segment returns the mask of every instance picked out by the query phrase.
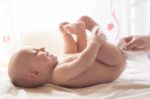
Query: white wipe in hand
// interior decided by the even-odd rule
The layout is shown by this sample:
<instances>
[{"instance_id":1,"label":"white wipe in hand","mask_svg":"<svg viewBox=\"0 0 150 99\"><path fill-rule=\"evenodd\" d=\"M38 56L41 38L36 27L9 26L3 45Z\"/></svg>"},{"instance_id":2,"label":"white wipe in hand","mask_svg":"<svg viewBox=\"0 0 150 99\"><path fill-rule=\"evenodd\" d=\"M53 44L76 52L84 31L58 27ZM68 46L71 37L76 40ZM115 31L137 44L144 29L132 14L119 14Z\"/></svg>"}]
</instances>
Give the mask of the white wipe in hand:
<instances>
[{"instance_id":1,"label":"white wipe in hand","mask_svg":"<svg viewBox=\"0 0 150 99\"><path fill-rule=\"evenodd\" d=\"M147 57L147 56L145 52L143 51L128 51L126 46L127 44L128 43L124 40L121 40L118 44L118 46L122 52L126 59L133 61L139 61L145 57L146 59Z\"/></svg>"},{"instance_id":2,"label":"white wipe in hand","mask_svg":"<svg viewBox=\"0 0 150 99\"><path fill-rule=\"evenodd\" d=\"M128 48L126 46L127 44L125 40L120 40L119 44L118 42L118 47L123 50L126 50Z\"/></svg>"}]
</instances>

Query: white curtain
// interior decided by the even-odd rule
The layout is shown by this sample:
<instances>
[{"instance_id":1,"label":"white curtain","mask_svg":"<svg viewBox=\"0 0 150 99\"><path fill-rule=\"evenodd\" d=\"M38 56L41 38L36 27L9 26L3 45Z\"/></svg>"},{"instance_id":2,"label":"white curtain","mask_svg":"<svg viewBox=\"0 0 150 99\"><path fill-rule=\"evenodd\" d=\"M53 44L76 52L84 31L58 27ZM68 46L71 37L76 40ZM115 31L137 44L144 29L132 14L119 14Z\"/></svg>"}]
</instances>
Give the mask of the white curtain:
<instances>
[{"instance_id":1,"label":"white curtain","mask_svg":"<svg viewBox=\"0 0 150 99\"><path fill-rule=\"evenodd\" d=\"M19 41L18 43L19 38L19 34L16 34L14 31L13 16L12 16L10 0L0 0L0 67L2 66L6 66L11 55L15 49L19 46Z\"/></svg>"},{"instance_id":2,"label":"white curtain","mask_svg":"<svg viewBox=\"0 0 150 99\"><path fill-rule=\"evenodd\" d=\"M7 56L7 50L10 54L8 55L11 55L16 49L22 45L32 45L36 47L40 47L43 46L47 48L51 51L55 53L59 53L62 46L59 35L58 30L58 24L63 21L67 21L72 22L76 21L79 17L83 15L87 15L93 17L103 29L111 42L115 42L120 38L130 34L132 29L132 25L133 23L131 19L132 2L130 2L134 0L0 0L0 41L1 39L0 45L0 56ZM3 35L5 39L9 39L7 43L2 41ZM52 42L56 42L59 46L57 46ZM1 50L4 48L4 51Z\"/></svg>"},{"instance_id":3,"label":"white curtain","mask_svg":"<svg viewBox=\"0 0 150 99\"><path fill-rule=\"evenodd\" d=\"M150 34L150 0L134 0L132 7L134 11L133 14L134 12L134 16L132 20L134 25L134 27L133 25L134 30L133 34L136 35L145 35Z\"/></svg>"},{"instance_id":4,"label":"white curtain","mask_svg":"<svg viewBox=\"0 0 150 99\"><path fill-rule=\"evenodd\" d=\"M112 41L116 40L116 38L119 38L128 34L129 32L129 24L130 2L131 0L82 0L13 0L11 2L13 10L15 23L18 31L22 33L29 33L38 31L42 32L44 31L46 32L53 31L55 32L58 26L58 25L61 21L65 21L67 20L73 22L71 21L76 21L79 16L84 15L88 15L94 18L108 34L109 39Z\"/></svg>"}]
</instances>

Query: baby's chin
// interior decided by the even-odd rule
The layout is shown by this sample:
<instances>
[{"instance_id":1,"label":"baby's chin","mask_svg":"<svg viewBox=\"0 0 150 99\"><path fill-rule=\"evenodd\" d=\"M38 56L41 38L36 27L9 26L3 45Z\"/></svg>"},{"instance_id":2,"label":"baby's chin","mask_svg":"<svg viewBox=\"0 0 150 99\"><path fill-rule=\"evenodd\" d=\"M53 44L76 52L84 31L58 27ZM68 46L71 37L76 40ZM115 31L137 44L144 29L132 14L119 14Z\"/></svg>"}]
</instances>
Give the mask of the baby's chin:
<instances>
[{"instance_id":1,"label":"baby's chin","mask_svg":"<svg viewBox=\"0 0 150 99\"><path fill-rule=\"evenodd\" d=\"M57 56L52 56L55 57L53 58L57 60L58 59Z\"/></svg>"},{"instance_id":2,"label":"baby's chin","mask_svg":"<svg viewBox=\"0 0 150 99\"><path fill-rule=\"evenodd\" d=\"M57 56L53 56L55 55L51 56L51 59L54 61L58 61L58 60Z\"/></svg>"}]
</instances>

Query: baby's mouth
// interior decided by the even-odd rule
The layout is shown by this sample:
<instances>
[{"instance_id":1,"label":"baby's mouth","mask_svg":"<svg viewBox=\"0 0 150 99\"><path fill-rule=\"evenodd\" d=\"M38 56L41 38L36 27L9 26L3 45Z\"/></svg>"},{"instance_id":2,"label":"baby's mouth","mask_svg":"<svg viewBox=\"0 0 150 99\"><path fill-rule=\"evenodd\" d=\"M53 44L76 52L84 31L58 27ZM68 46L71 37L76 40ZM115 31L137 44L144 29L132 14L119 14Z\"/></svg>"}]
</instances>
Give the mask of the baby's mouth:
<instances>
[{"instance_id":1,"label":"baby's mouth","mask_svg":"<svg viewBox=\"0 0 150 99\"><path fill-rule=\"evenodd\" d=\"M50 52L46 52L47 56L52 57L55 55L48 53Z\"/></svg>"}]
</instances>

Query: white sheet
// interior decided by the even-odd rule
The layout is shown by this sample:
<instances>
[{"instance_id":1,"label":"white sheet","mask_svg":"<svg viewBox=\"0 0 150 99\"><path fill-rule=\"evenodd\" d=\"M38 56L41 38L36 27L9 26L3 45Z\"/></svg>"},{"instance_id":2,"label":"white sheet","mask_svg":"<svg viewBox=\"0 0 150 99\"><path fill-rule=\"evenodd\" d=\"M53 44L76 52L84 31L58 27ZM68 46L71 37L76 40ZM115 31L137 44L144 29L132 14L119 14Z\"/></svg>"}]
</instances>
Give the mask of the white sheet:
<instances>
[{"instance_id":1,"label":"white sheet","mask_svg":"<svg viewBox=\"0 0 150 99\"><path fill-rule=\"evenodd\" d=\"M131 62L130 60L128 63L128 65L126 69L119 79L111 83L103 84L101 84L85 88L73 89L65 88L50 84L38 88L28 89L18 88L12 85L10 82L6 71L8 70L4 69L0 69L0 99L149 99L150 95L150 62L147 61L146 57L140 57L140 61Z\"/></svg>"}]
</instances>

